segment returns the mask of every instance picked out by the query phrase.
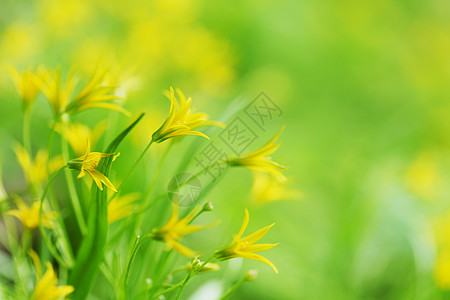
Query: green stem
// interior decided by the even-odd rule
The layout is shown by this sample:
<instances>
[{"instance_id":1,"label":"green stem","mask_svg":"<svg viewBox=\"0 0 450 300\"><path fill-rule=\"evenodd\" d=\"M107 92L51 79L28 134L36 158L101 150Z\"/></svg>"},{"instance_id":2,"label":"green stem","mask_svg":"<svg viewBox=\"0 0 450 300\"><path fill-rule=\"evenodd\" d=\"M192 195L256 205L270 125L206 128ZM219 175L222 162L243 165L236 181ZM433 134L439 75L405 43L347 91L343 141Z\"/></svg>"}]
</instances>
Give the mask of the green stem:
<instances>
[{"instance_id":1,"label":"green stem","mask_svg":"<svg viewBox=\"0 0 450 300\"><path fill-rule=\"evenodd\" d=\"M154 140L150 140L146 147L135 162L134 163L126 175L122 180L120 184L118 185L117 190L121 189L120 188L128 178L133 172L136 167L142 159L152 144Z\"/></svg>"},{"instance_id":2,"label":"green stem","mask_svg":"<svg viewBox=\"0 0 450 300\"><path fill-rule=\"evenodd\" d=\"M197 269L193 270L192 269L183 281L177 294L176 299L177 300L180 298L182 292L190 279L194 276L208 263L215 257L213 256L211 256L211 257L202 263Z\"/></svg>"},{"instance_id":3,"label":"green stem","mask_svg":"<svg viewBox=\"0 0 450 300\"><path fill-rule=\"evenodd\" d=\"M28 228L24 227L24 229L22 233L22 245L24 256L26 256L27 252L31 245L32 239L32 231Z\"/></svg>"},{"instance_id":4,"label":"green stem","mask_svg":"<svg viewBox=\"0 0 450 300\"><path fill-rule=\"evenodd\" d=\"M77 193L74 181L73 180L72 173L67 167L64 171L70 198L78 225L83 236L87 234L87 226L85 221L80 203L80 200ZM69 153L68 144L62 135L61 137L61 144L63 157L64 161L69 161Z\"/></svg>"},{"instance_id":5,"label":"green stem","mask_svg":"<svg viewBox=\"0 0 450 300\"><path fill-rule=\"evenodd\" d=\"M244 277L233 285L228 291L221 296L219 300L224 300L237 290L243 283L247 281L245 277Z\"/></svg>"},{"instance_id":6,"label":"green stem","mask_svg":"<svg viewBox=\"0 0 450 300\"><path fill-rule=\"evenodd\" d=\"M28 109L24 111L23 128L23 143L25 150L30 154L28 155L32 156L31 142L30 131L30 126L31 114L29 109Z\"/></svg>"},{"instance_id":7,"label":"green stem","mask_svg":"<svg viewBox=\"0 0 450 300\"><path fill-rule=\"evenodd\" d=\"M53 139L55 131L56 120L53 120L51 128L48 139L47 148L48 159L47 160L47 168L49 168L49 167L51 156L53 141Z\"/></svg>"},{"instance_id":8,"label":"green stem","mask_svg":"<svg viewBox=\"0 0 450 300\"><path fill-rule=\"evenodd\" d=\"M131 252L126 269L126 270L123 282L124 287L128 284L128 280L130 275L131 269L131 267L133 263L137 253L139 249L145 240L149 238L149 236L144 236L141 240L141 236L139 235L137 235L136 239Z\"/></svg>"},{"instance_id":9,"label":"green stem","mask_svg":"<svg viewBox=\"0 0 450 300\"><path fill-rule=\"evenodd\" d=\"M142 209L138 210L137 215L137 220L134 227L134 233L141 225L143 216L143 212L147 209L152 206L153 203L150 201L151 197L152 194L160 176L164 162L171 148L172 148L173 142L171 142L167 148L165 150L161 158L160 158L151 182L147 189L143 198Z\"/></svg>"},{"instance_id":10,"label":"green stem","mask_svg":"<svg viewBox=\"0 0 450 300\"><path fill-rule=\"evenodd\" d=\"M160 280L161 282L161 277L163 272L166 267L170 257L172 255L173 251L173 249L172 249L168 252L163 250L163 252L160 256L164 255L164 257L160 258L159 261L157 269L155 275L155 285L159 285Z\"/></svg>"},{"instance_id":11,"label":"green stem","mask_svg":"<svg viewBox=\"0 0 450 300\"><path fill-rule=\"evenodd\" d=\"M54 179L58 174L62 170L68 166L63 166L52 175L49 179L46 186L40 199L39 220L39 226L42 236L42 237L48 248L51 253L59 263L63 266L67 268L71 268L73 264L73 258L69 255L71 254L67 252L68 256L65 260L59 255L54 243L51 242L42 224L43 205L47 193ZM65 249L69 248L68 243L65 239L62 239ZM69 260L69 262L66 261Z\"/></svg>"}]
</instances>

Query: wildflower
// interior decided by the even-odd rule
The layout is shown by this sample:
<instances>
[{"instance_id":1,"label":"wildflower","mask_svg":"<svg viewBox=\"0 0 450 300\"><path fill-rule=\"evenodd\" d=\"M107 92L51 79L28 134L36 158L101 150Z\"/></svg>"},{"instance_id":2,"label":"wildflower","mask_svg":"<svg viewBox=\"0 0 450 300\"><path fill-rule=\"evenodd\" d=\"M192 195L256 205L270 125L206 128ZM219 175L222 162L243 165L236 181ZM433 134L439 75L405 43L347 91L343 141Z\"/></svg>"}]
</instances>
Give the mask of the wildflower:
<instances>
[{"instance_id":1,"label":"wildflower","mask_svg":"<svg viewBox=\"0 0 450 300\"><path fill-rule=\"evenodd\" d=\"M106 72L101 73L96 71L91 78L87 85L82 89L78 95L76 95L66 109L66 113L75 113L91 108L102 108L109 109L121 112L127 115L129 114L129 112L116 103L108 102L107 101L117 100L121 100L122 98L112 93L118 87L114 86L110 86L105 84L105 80Z\"/></svg>"},{"instance_id":2,"label":"wildflower","mask_svg":"<svg viewBox=\"0 0 450 300\"><path fill-rule=\"evenodd\" d=\"M59 115L64 112L72 94L77 83L77 79L74 78L74 72L72 69L69 73L64 83L62 81L61 74L61 70L59 66L54 72L50 71L43 66L39 66L37 75L36 80L38 86L41 91L50 103L53 109L55 115Z\"/></svg>"},{"instance_id":3,"label":"wildflower","mask_svg":"<svg viewBox=\"0 0 450 300\"><path fill-rule=\"evenodd\" d=\"M8 70L13 80L20 97L22 99L25 110L28 110L31 104L34 100L38 94L39 90L36 84L36 78L35 80L36 75L33 71L27 70L20 74L17 69L13 67L9 67Z\"/></svg>"},{"instance_id":4,"label":"wildflower","mask_svg":"<svg viewBox=\"0 0 450 300\"><path fill-rule=\"evenodd\" d=\"M14 216L20 220L25 227L32 230L39 226L39 222L40 202L35 200L32 204L30 208L19 196L15 196L15 200L18 209L8 210L7 214ZM43 212L42 217L42 225L48 228L52 228L51 220L56 219L56 212L50 211L52 212Z\"/></svg>"},{"instance_id":5,"label":"wildflower","mask_svg":"<svg viewBox=\"0 0 450 300\"><path fill-rule=\"evenodd\" d=\"M168 221L166 225L158 229L154 229L150 234L151 237L156 240L164 241L168 249L172 248L184 255L188 257L196 256L196 252L182 245L178 240L185 236L210 227L215 226L217 222L212 223L208 225L191 225L190 223L193 219L202 209L199 207L194 208L188 215L183 218L178 220L179 210L178 206L174 203L172 207L172 214Z\"/></svg>"},{"instance_id":6,"label":"wildflower","mask_svg":"<svg viewBox=\"0 0 450 300\"><path fill-rule=\"evenodd\" d=\"M90 141L88 140L86 151L85 155L70 161L68 163L69 168L76 170L81 170L77 178L81 178L86 175L86 172L90 174L99 189L103 190L102 183L113 191L118 192L114 186L106 176L99 171L93 168L98 166L100 159L106 157L113 155L113 153L108 154L104 153L96 152L90 152Z\"/></svg>"},{"instance_id":7,"label":"wildflower","mask_svg":"<svg viewBox=\"0 0 450 300\"><path fill-rule=\"evenodd\" d=\"M244 219L243 224L239 232L234 238L232 242L227 246L216 251L214 256L220 261L227 260L233 258L239 257L251 259L263 262L270 266L277 274L279 272L272 262L260 255L253 253L268 250L278 245L279 244L253 244L262 238L274 224L274 223L261 229L246 237L241 239L241 237L245 230L248 224L249 219L249 215L248 210L245 210L245 215Z\"/></svg>"},{"instance_id":8,"label":"wildflower","mask_svg":"<svg viewBox=\"0 0 450 300\"><path fill-rule=\"evenodd\" d=\"M139 196L139 193L132 193L124 196L120 196L114 197L108 205L108 221L110 224L123 218L128 216L132 213L135 206L135 200L137 200Z\"/></svg>"},{"instance_id":9,"label":"wildflower","mask_svg":"<svg viewBox=\"0 0 450 300\"><path fill-rule=\"evenodd\" d=\"M38 151L33 161L25 148L19 144L16 144L14 150L16 154L18 161L22 168L24 172L25 178L28 183L39 184L47 178L49 172L51 173L63 166L63 161L61 156L58 156L50 160L48 164L48 155L47 151L42 149Z\"/></svg>"},{"instance_id":10,"label":"wildflower","mask_svg":"<svg viewBox=\"0 0 450 300\"><path fill-rule=\"evenodd\" d=\"M62 82L61 71L59 67L53 73L41 65L38 69L37 83L40 89L49 101L54 111L55 115L59 115L63 113L73 114L91 108L105 108L123 112L127 114L128 112L119 105L108 101L120 99L122 98L111 93L117 88L117 87L105 85L104 80L106 73L95 72L88 83L84 86L78 94L72 96L78 81L75 77L75 71L70 71L64 83Z\"/></svg>"},{"instance_id":11,"label":"wildflower","mask_svg":"<svg viewBox=\"0 0 450 300\"><path fill-rule=\"evenodd\" d=\"M96 140L98 140L106 127L104 122L100 122L92 131L88 126L80 123L66 123L58 129L62 134L63 138L68 141L75 154L79 155L83 154L86 148L88 139L94 144Z\"/></svg>"},{"instance_id":12,"label":"wildflower","mask_svg":"<svg viewBox=\"0 0 450 300\"><path fill-rule=\"evenodd\" d=\"M56 275L52 265L50 262L46 262L46 272L42 277L42 270L41 263L38 256L35 252L31 250L29 254L32 258L33 262L35 266L36 276L36 280L37 282L30 300L57 300L70 294L74 291L74 287L67 285L62 286L58 286L58 279Z\"/></svg>"},{"instance_id":13,"label":"wildflower","mask_svg":"<svg viewBox=\"0 0 450 300\"><path fill-rule=\"evenodd\" d=\"M286 186L286 182L282 182L275 180L271 177L265 174L254 172L253 181L253 185L251 190L252 200L255 204L266 204L272 202L284 200L291 200L298 199L301 195L298 190L289 188Z\"/></svg>"},{"instance_id":14,"label":"wildflower","mask_svg":"<svg viewBox=\"0 0 450 300\"><path fill-rule=\"evenodd\" d=\"M192 113L190 109L192 100L191 98L186 99L183 93L177 89L177 92L180 102L178 102L172 87L171 87L169 92L165 94L171 102L171 105L169 114L162 126L157 131L153 133L152 138L154 142L160 143L172 137L188 135L194 135L203 137L209 139L208 136L200 132L192 130L204 126L216 126L223 127L223 123L216 121L208 121L208 115L204 113Z\"/></svg>"},{"instance_id":15,"label":"wildflower","mask_svg":"<svg viewBox=\"0 0 450 300\"><path fill-rule=\"evenodd\" d=\"M230 166L240 166L244 167L261 172L267 173L271 175L275 178L281 181L285 181L286 177L279 170L285 170L288 168L281 165L271 160L270 154L274 153L280 145L280 143L275 143L284 128L283 126L280 130L266 145L259 149L250 153L242 155L238 157L230 158L227 160Z\"/></svg>"}]
</instances>

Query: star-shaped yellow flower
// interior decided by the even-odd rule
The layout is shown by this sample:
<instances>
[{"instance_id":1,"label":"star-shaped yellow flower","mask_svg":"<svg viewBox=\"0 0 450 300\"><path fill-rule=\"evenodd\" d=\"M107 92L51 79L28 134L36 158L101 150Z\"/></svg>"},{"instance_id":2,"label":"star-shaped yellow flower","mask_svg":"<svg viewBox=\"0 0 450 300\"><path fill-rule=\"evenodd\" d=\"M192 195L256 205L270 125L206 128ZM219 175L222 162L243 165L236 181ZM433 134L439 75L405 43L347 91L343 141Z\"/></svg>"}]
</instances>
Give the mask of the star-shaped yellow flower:
<instances>
[{"instance_id":1,"label":"star-shaped yellow flower","mask_svg":"<svg viewBox=\"0 0 450 300\"><path fill-rule=\"evenodd\" d=\"M253 185L251 191L251 196L253 203L261 205L266 204L277 201L288 200L297 200L301 198L301 193L297 190L288 186L286 181L281 182L266 174L258 172L254 172L253 177Z\"/></svg>"},{"instance_id":2,"label":"star-shaped yellow flower","mask_svg":"<svg viewBox=\"0 0 450 300\"><path fill-rule=\"evenodd\" d=\"M128 112L119 105L110 101L115 100L123 99L113 93L116 87L105 84L105 79L106 73L95 72L87 83L77 95L72 95L77 85L78 81L73 70L69 72L64 84L62 80L61 71L59 67L54 72L50 71L43 66L38 67L38 75L36 81L40 89L50 103L56 116L62 113L68 113L73 114L91 108L105 108L120 111L128 115Z\"/></svg>"},{"instance_id":3,"label":"star-shaped yellow flower","mask_svg":"<svg viewBox=\"0 0 450 300\"><path fill-rule=\"evenodd\" d=\"M288 168L281 165L271 160L271 158L269 155L273 154L278 148L282 142L275 143L284 128L283 126L278 133L264 146L256 151L236 157L228 158L228 162L230 166L240 166L248 168L256 171L268 173L277 179L281 181L285 181L286 177L279 170L285 170Z\"/></svg>"},{"instance_id":4,"label":"star-shaped yellow flower","mask_svg":"<svg viewBox=\"0 0 450 300\"><path fill-rule=\"evenodd\" d=\"M36 84L36 75L33 71L29 70L25 70L21 75L15 67L9 67L8 70L13 80L19 95L23 102L24 108L26 110L28 110L31 104L37 96L39 89Z\"/></svg>"},{"instance_id":5,"label":"star-shaped yellow flower","mask_svg":"<svg viewBox=\"0 0 450 300\"><path fill-rule=\"evenodd\" d=\"M270 266L278 275L278 271L274 264L267 259L260 255L253 253L268 250L278 245L279 244L254 244L263 237L274 224L274 223L261 229L246 237L242 238L241 237L245 230L248 224L249 220L249 215L248 210L245 210L245 215L242 227L237 235L235 235L233 241L227 246L216 251L214 256L220 261L227 260L233 258L239 257L251 259L263 262Z\"/></svg>"},{"instance_id":6,"label":"star-shaped yellow flower","mask_svg":"<svg viewBox=\"0 0 450 300\"><path fill-rule=\"evenodd\" d=\"M47 179L48 173L52 173L64 165L64 162L61 156L57 156L51 159L48 164L48 154L46 150L42 149L37 152L36 156L32 159L26 149L20 144L16 144L14 148L15 153L18 161L22 168L26 179L28 183L39 184L46 179Z\"/></svg>"},{"instance_id":7,"label":"star-shaped yellow flower","mask_svg":"<svg viewBox=\"0 0 450 300\"><path fill-rule=\"evenodd\" d=\"M100 190L104 190L103 189L102 183L112 190L117 192L116 188L104 174L94 168L98 166L100 159L113 155L114 153L107 154L107 153L94 152L90 152L90 141L88 140L86 151L85 155L70 161L68 163L69 168L81 171L77 177L81 178L86 175L86 171L91 176Z\"/></svg>"},{"instance_id":8,"label":"star-shaped yellow flower","mask_svg":"<svg viewBox=\"0 0 450 300\"><path fill-rule=\"evenodd\" d=\"M39 222L40 202L36 201L32 203L31 208L18 196L14 196L16 201L17 209L9 210L7 214L14 216L20 220L25 227L32 230L39 226ZM48 228L52 228L51 220L56 219L56 212L43 212L42 217L42 225Z\"/></svg>"},{"instance_id":9,"label":"star-shaped yellow flower","mask_svg":"<svg viewBox=\"0 0 450 300\"><path fill-rule=\"evenodd\" d=\"M173 88L171 87L169 92L165 93L171 102L169 114L162 126L152 135L152 140L157 143L160 143L172 137L188 135L194 135L203 137L209 139L208 136L200 132L192 130L204 126L215 126L224 127L223 123L216 121L212 121L208 120L208 115L204 113L191 113L191 107L192 99L190 98L186 99L183 93L178 88L177 91L178 97L181 99L179 103L176 97Z\"/></svg>"},{"instance_id":10,"label":"star-shaped yellow flower","mask_svg":"<svg viewBox=\"0 0 450 300\"><path fill-rule=\"evenodd\" d=\"M122 196L118 196L114 197L108 205L107 210L108 216L108 220L109 224L119 220L132 214L134 209L136 205L136 201L139 197L139 193L132 193Z\"/></svg>"},{"instance_id":11,"label":"star-shaped yellow flower","mask_svg":"<svg viewBox=\"0 0 450 300\"><path fill-rule=\"evenodd\" d=\"M37 282L30 300L56 300L61 299L70 294L74 291L74 287L67 285L62 286L58 286L58 278L55 272L51 263L47 262L46 263L47 270L41 278L41 274L38 274L38 270L41 271L40 262L38 257L35 254L33 259L35 263Z\"/></svg>"},{"instance_id":12,"label":"star-shaped yellow flower","mask_svg":"<svg viewBox=\"0 0 450 300\"><path fill-rule=\"evenodd\" d=\"M162 227L158 229L154 229L149 235L154 239L166 242L167 250L172 248L184 255L188 257L192 257L198 254L196 252L179 243L179 241L182 237L213 226L219 223L215 222L208 225L191 225L190 223L195 216L201 211L201 207L197 207L192 210L188 215L183 218L178 220L179 210L178 205L174 204L173 203L172 214L167 224Z\"/></svg>"}]
</instances>

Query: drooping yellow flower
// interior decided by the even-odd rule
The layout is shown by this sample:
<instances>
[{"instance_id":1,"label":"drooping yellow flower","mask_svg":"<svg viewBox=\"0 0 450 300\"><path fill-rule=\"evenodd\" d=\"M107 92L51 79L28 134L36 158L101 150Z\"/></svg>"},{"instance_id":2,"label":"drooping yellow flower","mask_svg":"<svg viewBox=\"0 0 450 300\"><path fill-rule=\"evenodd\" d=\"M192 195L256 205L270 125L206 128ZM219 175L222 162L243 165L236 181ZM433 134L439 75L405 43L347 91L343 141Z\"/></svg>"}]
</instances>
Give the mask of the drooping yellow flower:
<instances>
[{"instance_id":1,"label":"drooping yellow flower","mask_svg":"<svg viewBox=\"0 0 450 300\"><path fill-rule=\"evenodd\" d=\"M13 80L19 95L23 102L24 110L28 110L31 104L34 100L38 94L39 90L36 84L36 75L33 71L29 70L25 70L21 75L15 67L9 67L8 70Z\"/></svg>"},{"instance_id":2,"label":"drooping yellow flower","mask_svg":"<svg viewBox=\"0 0 450 300\"><path fill-rule=\"evenodd\" d=\"M91 108L105 108L120 111L127 114L128 112L119 105L109 101L121 99L122 98L112 93L117 87L104 84L104 80L106 73L95 72L88 83L83 87L79 93L74 96L72 95L76 86L78 81L73 70L70 71L64 83L62 82L61 71L59 67L53 73L41 65L38 69L37 83L40 89L49 101L54 111L55 115L59 115L63 113L73 114Z\"/></svg>"},{"instance_id":3,"label":"drooping yellow flower","mask_svg":"<svg viewBox=\"0 0 450 300\"><path fill-rule=\"evenodd\" d=\"M38 151L33 161L28 153L24 147L20 144L16 144L14 150L16 154L17 159L22 168L24 172L25 178L28 183L39 184L47 178L48 174L55 171L64 165L64 163L61 156L58 156L50 160L50 163L48 163L48 155L47 151L42 149Z\"/></svg>"},{"instance_id":4,"label":"drooping yellow flower","mask_svg":"<svg viewBox=\"0 0 450 300\"><path fill-rule=\"evenodd\" d=\"M88 139L94 145L106 128L105 123L101 122L95 126L92 130L86 125L79 123L74 123L68 122L56 129L62 133L63 138L67 140L76 155L82 155L85 151L87 144Z\"/></svg>"},{"instance_id":5,"label":"drooping yellow flower","mask_svg":"<svg viewBox=\"0 0 450 300\"><path fill-rule=\"evenodd\" d=\"M253 244L262 238L274 224L274 223L261 229L246 237L241 239L241 237L245 230L248 224L249 220L249 214L246 208L243 224L238 234L234 236L233 241L227 246L217 250L214 255L217 259L222 261L227 260L233 258L239 257L251 259L263 262L270 266L277 274L278 271L274 264L267 259L260 255L253 253L268 250L278 245L279 244Z\"/></svg>"},{"instance_id":6,"label":"drooping yellow flower","mask_svg":"<svg viewBox=\"0 0 450 300\"><path fill-rule=\"evenodd\" d=\"M188 215L183 218L178 220L179 210L178 206L175 204L173 204L172 209L172 213L167 224L162 227L158 229L153 229L151 233L149 234L153 239L162 241L166 243L167 250L172 248L184 255L188 257L192 257L196 255L196 252L179 243L179 241L182 237L210 227L215 226L219 222L215 222L208 225L191 225L190 223L195 216L201 211L201 207L195 207Z\"/></svg>"},{"instance_id":7,"label":"drooping yellow flower","mask_svg":"<svg viewBox=\"0 0 450 300\"><path fill-rule=\"evenodd\" d=\"M7 214L14 216L20 220L24 226L32 230L39 226L39 220L40 202L35 200L32 204L30 208L18 195L14 196L17 207L17 209L9 210ZM50 211L52 212L43 212L42 217L42 225L48 228L52 228L52 220L56 219L56 212Z\"/></svg>"},{"instance_id":8,"label":"drooping yellow flower","mask_svg":"<svg viewBox=\"0 0 450 300\"><path fill-rule=\"evenodd\" d=\"M261 205L277 201L288 200L295 200L301 198L301 193L297 190L286 186L286 182L281 182L277 180L266 174L258 172L254 172L253 177L253 185L251 191L251 196L253 203Z\"/></svg>"},{"instance_id":9,"label":"drooping yellow flower","mask_svg":"<svg viewBox=\"0 0 450 300\"><path fill-rule=\"evenodd\" d=\"M108 220L109 224L119 220L130 215L133 211L136 205L135 201L139 198L139 193L132 193L124 196L120 196L114 197L108 205Z\"/></svg>"},{"instance_id":10,"label":"drooping yellow flower","mask_svg":"<svg viewBox=\"0 0 450 300\"><path fill-rule=\"evenodd\" d=\"M208 120L208 115L204 113L191 113L191 105L192 99L190 98L186 99L183 93L178 88L177 91L178 97L181 99L179 103L176 97L173 88L171 87L169 92L165 93L171 102L171 105L169 114L162 126L152 135L152 140L157 143L160 143L172 137L188 135L194 135L203 137L209 139L208 136L200 132L194 130L194 129L205 126L217 126L221 127L225 126L221 122Z\"/></svg>"},{"instance_id":11,"label":"drooping yellow flower","mask_svg":"<svg viewBox=\"0 0 450 300\"><path fill-rule=\"evenodd\" d=\"M277 179L281 181L285 181L286 177L279 170L285 170L288 168L281 165L271 160L271 157L269 156L277 150L281 143L275 143L284 128L283 126L278 133L263 147L253 152L235 157L228 158L228 162L230 166L240 166L248 168L257 171L267 173L271 175Z\"/></svg>"},{"instance_id":12,"label":"drooping yellow flower","mask_svg":"<svg viewBox=\"0 0 450 300\"><path fill-rule=\"evenodd\" d=\"M33 260L35 263L36 274L37 280L35 287L30 300L58 300L70 294L74 291L74 287L67 285L62 286L58 286L58 278L50 262L46 262L46 266L47 270L42 277L39 273L41 269L39 261L39 266L37 266L36 258L38 260L37 254Z\"/></svg>"},{"instance_id":13,"label":"drooping yellow flower","mask_svg":"<svg viewBox=\"0 0 450 300\"><path fill-rule=\"evenodd\" d=\"M83 178L86 174L86 172L90 174L99 189L103 190L102 183L112 190L117 192L116 188L104 174L94 168L98 166L100 159L113 155L113 153L108 154L106 153L94 152L90 152L90 141L88 140L86 151L84 155L68 162L69 169L79 170L80 172L77 178Z\"/></svg>"}]
</instances>

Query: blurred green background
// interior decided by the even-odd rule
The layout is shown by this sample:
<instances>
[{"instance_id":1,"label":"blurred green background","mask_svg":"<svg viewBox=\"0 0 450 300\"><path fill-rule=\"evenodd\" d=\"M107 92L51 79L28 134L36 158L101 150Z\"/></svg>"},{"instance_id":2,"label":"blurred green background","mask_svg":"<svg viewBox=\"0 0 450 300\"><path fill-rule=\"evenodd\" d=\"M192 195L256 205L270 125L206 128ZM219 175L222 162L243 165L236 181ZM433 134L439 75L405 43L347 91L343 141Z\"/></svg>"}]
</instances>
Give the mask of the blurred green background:
<instances>
[{"instance_id":1,"label":"blurred green background","mask_svg":"<svg viewBox=\"0 0 450 300\"><path fill-rule=\"evenodd\" d=\"M260 272L256 281L242 286L232 299L445 299L450 288L449 156L450 128L450 2L443 0L357 0L219 1L110 1L104 0L28 1L0 0L0 89L1 105L0 116L4 183L8 191L13 192L23 180L11 146L14 140L21 140L21 108L11 80L3 67L9 64L22 68L43 64L53 67L60 64L67 73L72 64L89 71L99 64L112 68L126 84L127 101L125 107L136 115L144 109L148 114L133 143L128 142L130 157L136 157L147 139L165 118L167 106L161 91L171 86L181 88L186 95L193 97L195 107L217 119L232 105L245 107L263 90L284 111L283 115L274 121L253 147L259 147L272 137L283 123L287 127L281 136L282 146L273 156L274 160L290 167L285 173L290 185L302 193L300 201L280 201L258 206L250 204L251 173L247 170L232 170L208 196L216 208L214 214L224 221L212 237L200 234L195 242L212 249L227 243L232 232L237 232L242 221L244 207L250 207L249 233L273 222L277 223L265 238L266 242L280 242L279 246L263 254L278 266L279 276L260 262L244 261L244 269L257 268ZM42 98L33 107L33 135L46 138L50 111ZM94 125L107 114L99 110L80 115L79 119ZM205 282L225 276L223 272L194 282L186 291L191 294ZM127 169L125 158L117 163L116 172ZM127 124L130 120L120 115L119 124ZM230 263L228 277L236 266Z\"/></svg>"}]
</instances>

